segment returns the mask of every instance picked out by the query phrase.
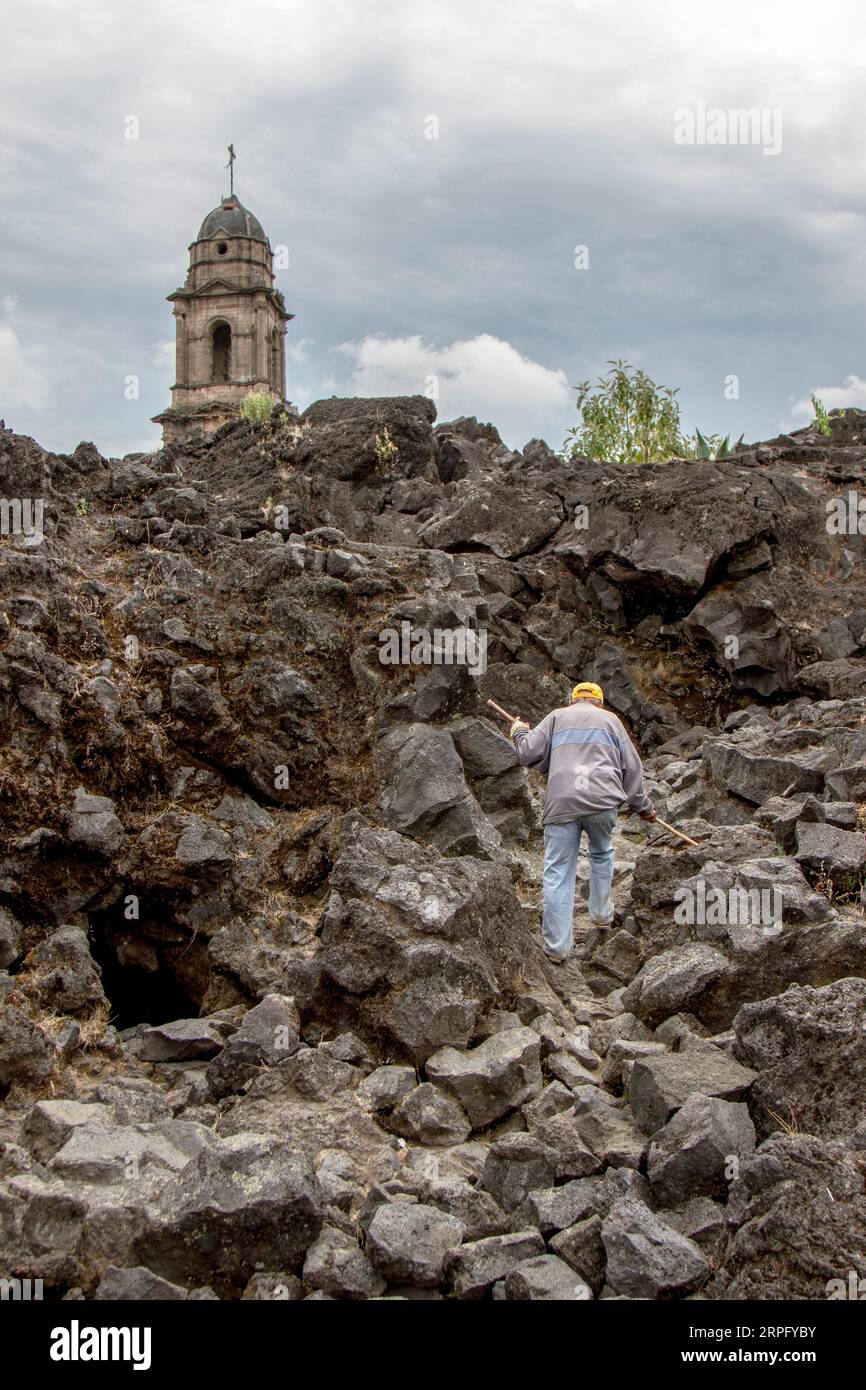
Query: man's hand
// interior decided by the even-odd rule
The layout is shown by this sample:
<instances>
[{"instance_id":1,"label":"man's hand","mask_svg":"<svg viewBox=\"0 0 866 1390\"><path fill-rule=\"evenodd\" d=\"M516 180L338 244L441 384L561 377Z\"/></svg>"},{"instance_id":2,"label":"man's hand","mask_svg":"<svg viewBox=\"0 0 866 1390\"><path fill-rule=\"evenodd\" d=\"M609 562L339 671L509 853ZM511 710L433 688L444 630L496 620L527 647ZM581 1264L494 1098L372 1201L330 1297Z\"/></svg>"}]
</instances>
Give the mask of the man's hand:
<instances>
[{"instance_id":1,"label":"man's hand","mask_svg":"<svg viewBox=\"0 0 866 1390\"><path fill-rule=\"evenodd\" d=\"M510 737L513 739L516 733L521 730L528 731L530 730L530 725L526 722L519 718L515 720L515 721L510 730Z\"/></svg>"},{"instance_id":2,"label":"man's hand","mask_svg":"<svg viewBox=\"0 0 866 1390\"><path fill-rule=\"evenodd\" d=\"M655 821L657 817L655 809L651 807L648 811L639 813L641 819L651 822Z\"/></svg>"}]
</instances>

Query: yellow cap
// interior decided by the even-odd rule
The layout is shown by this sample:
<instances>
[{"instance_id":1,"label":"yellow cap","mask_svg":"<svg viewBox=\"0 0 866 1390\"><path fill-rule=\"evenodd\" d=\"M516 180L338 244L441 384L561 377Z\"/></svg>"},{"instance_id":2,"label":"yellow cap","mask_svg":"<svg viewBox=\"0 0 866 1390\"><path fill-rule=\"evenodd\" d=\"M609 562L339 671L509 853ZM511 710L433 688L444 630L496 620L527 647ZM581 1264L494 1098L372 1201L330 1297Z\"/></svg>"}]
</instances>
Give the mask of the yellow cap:
<instances>
[{"instance_id":1,"label":"yellow cap","mask_svg":"<svg viewBox=\"0 0 866 1390\"><path fill-rule=\"evenodd\" d=\"M595 699L603 702L603 690L599 685L589 682L582 682L575 686L572 692L571 700L584 699Z\"/></svg>"}]
</instances>

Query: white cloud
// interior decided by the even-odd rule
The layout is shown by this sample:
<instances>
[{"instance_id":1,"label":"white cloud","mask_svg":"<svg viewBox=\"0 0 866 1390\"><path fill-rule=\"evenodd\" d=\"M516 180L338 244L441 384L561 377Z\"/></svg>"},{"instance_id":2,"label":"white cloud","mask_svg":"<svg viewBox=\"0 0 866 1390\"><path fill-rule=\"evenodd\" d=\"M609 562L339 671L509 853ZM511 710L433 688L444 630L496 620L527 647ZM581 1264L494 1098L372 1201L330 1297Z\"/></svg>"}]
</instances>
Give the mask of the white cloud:
<instances>
[{"instance_id":1,"label":"white cloud","mask_svg":"<svg viewBox=\"0 0 866 1390\"><path fill-rule=\"evenodd\" d=\"M550 369L520 354L509 342L484 334L437 348L418 335L395 338L369 336L357 343L342 344L336 351L354 358L354 370L346 387L350 394L364 396L426 394L435 400L440 421L468 414L495 423L504 439L513 446L524 445L531 437L544 436L557 445L566 415L573 412L572 392L562 369Z\"/></svg>"},{"instance_id":2,"label":"white cloud","mask_svg":"<svg viewBox=\"0 0 866 1390\"><path fill-rule=\"evenodd\" d=\"M455 347L483 330L519 354L514 401L495 389L511 372L465 363L442 375L439 418L466 411L493 419L511 443L540 432L555 445L576 413L538 363L562 364L571 382L596 374L596 364L623 355L680 388L689 419L710 428L762 438L819 373L839 382L858 355L857 332L866 290L866 261L858 192L866 175L861 116L866 10L854 0L824 0L820 31L845 40L816 44L815 7L803 0L728 0L723 11L684 0L540 0L534 7L487 0L347 5L344 0L248 0L244 7L215 6L208 0L117 7L108 0L36 1L10 9L4 23L4 100L0 106L0 175L8 195L0 209L5 289L20 297L28 322L14 322L22 343L44 345L24 361L52 385L53 405L36 424L59 445L80 434L125 438L134 409L117 384L127 369L143 379L138 424L166 404L172 357L153 363L154 347L172 322L163 297L184 278L186 245L226 187L225 144L232 138L239 153L236 187L276 243L291 246L291 267L279 279L298 318L289 331L313 337L288 349L288 395L299 402L340 389L324 345L377 332L398 343L413 333ZM674 142L674 112L700 102L725 109L759 106L783 111L784 152L771 161L753 147L681 147ZM720 381L733 370L745 383L740 404L722 403ZM342 357L336 364L372 383L374 362ZM571 247L589 244L592 269L579 275L571 265ZM810 333L797 332L795 307L810 304ZM124 139L127 113L140 117L140 139ZM408 389L398 370L378 364L395 389ZM428 114L440 119L439 140L424 139ZM232 79L217 99L213 73L231 71ZM438 373L414 351L412 373ZM286 83L284 54L292 53L293 81Z\"/></svg>"},{"instance_id":3,"label":"white cloud","mask_svg":"<svg viewBox=\"0 0 866 1390\"><path fill-rule=\"evenodd\" d=\"M850 374L842 386L834 386L816 387L812 393L816 396L827 410L838 408L855 407L866 408L866 382L855 374ZM792 408L792 416L799 418L813 416L813 406L808 395L795 402Z\"/></svg>"},{"instance_id":4,"label":"white cloud","mask_svg":"<svg viewBox=\"0 0 866 1390\"><path fill-rule=\"evenodd\" d=\"M314 340L308 337L304 337L294 343L287 341L286 346L286 359L296 363L307 362L309 354L308 351L309 347L313 345Z\"/></svg>"},{"instance_id":5,"label":"white cloud","mask_svg":"<svg viewBox=\"0 0 866 1390\"><path fill-rule=\"evenodd\" d=\"M3 384L3 403L6 410L13 408L36 411L45 409L52 404L52 392L47 378L35 362L36 353L23 347L15 331L9 323L0 324L0 380Z\"/></svg>"}]
</instances>

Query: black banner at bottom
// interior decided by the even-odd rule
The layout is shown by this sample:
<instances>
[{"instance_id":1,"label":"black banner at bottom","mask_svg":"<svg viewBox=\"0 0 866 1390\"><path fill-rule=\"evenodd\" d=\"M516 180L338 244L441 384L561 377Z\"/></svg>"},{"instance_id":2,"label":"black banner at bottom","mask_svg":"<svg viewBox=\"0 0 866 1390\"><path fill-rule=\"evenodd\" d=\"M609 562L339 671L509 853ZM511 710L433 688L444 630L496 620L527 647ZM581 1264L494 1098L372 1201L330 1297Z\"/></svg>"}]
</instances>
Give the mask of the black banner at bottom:
<instances>
[{"instance_id":1,"label":"black banner at bottom","mask_svg":"<svg viewBox=\"0 0 866 1390\"><path fill-rule=\"evenodd\" d=\"M761 1367L772 1371L808 1368L826 1377L856 1357L862 1343L862 1316L837 1304L860 1300L860 1296L817 1302L717 1302L698 1299L672 1302L611 1299L533 1316L526 1307L522 1329L513 1321L520 1305L511 1302L503 1325L495 1309L486 1313L477 1304L447 1300L451 1313L428 1311L426 1330L462 1334L459 1349L462 1377L475 1357L486 1372L510 1364L522 1333L531 1336L543 1332L566 1337L555 1355L573 1361L574 1371L602 1361L617 1378L630 1371L666 1373L679 1366L692 1377L714 1367ZM332 1375L339 1371L341 1350L356 1373L364 1341L295 1342L321 1327L287 1301L46 1302L7 1300L0 1303L0 1330L6 1350L26 1348L28 1367L61 1383L72 1375L92 1379L101 1369L140 1376L213 1373L222 1380L237 1368L247 1381L281 1366L288 1374L290 1360L314 1346L316 1361ZM362 1336L387 1328L390 1357L401 1329L416 1336L419 1325L363 1311L363 1303L345 1304L332 1328L336 1333L349 1315L351 1331ZM370 1301L440 1302L444 1300L388 1297ZM379 1361L383 1344L373 1341L371 1361ZM435 1374L435 1361L417 1369L420 1375ZM320 1297L301 1301L336 1301Z\"/></svg>"}]
</instances>

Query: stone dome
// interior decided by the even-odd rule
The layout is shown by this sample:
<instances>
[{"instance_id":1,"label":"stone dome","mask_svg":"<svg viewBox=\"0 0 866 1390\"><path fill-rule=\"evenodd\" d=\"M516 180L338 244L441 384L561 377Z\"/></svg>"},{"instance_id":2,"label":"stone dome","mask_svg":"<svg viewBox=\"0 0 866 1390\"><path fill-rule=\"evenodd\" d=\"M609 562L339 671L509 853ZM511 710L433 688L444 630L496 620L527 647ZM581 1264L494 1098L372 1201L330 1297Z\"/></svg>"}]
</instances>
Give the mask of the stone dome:
<instances>
[{"instance_id":1,"label":"stone dome","mask_svg":"<svg viewBox=\"0 0 866 1390\"><path fill-rule=\"evenodd\" d=\"M244 207L234 195L223 199L220 205L207 215L201 225L197 240L209 240L223 233L231 237L243 237L267 243L267 238L258 219Z\"/></svg>"}]
</instances>

